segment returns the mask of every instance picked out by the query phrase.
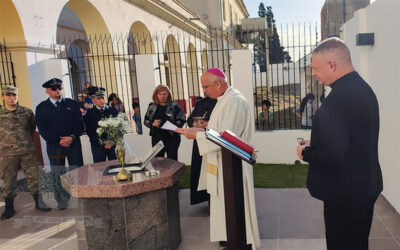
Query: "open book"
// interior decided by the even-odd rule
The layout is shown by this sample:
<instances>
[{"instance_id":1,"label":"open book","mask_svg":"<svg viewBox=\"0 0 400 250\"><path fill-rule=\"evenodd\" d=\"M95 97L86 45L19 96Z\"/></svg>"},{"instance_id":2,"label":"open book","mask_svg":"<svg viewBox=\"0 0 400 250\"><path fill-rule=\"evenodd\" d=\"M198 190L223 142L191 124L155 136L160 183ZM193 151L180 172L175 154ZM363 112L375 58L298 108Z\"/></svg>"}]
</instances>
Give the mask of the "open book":
<instances>
[{"instance_id":1,"label":"open book","mask_svg":"<svg viewBox=\"0 0 400 250\"><path fill-rule=\"evenodd\" d=\"M140 161L136 159L131 159L130 161L129 157L127 160L124 168L128 171L132 172L139 171L143 170L153 157L154 158L164 147L163 141L159 141L153 148L149 150L143 158L142 157L143 161ZM104 175L118 174L121 169L121 165L114 165L106 168L103 174Z\"/></svg>"}]
</instances>

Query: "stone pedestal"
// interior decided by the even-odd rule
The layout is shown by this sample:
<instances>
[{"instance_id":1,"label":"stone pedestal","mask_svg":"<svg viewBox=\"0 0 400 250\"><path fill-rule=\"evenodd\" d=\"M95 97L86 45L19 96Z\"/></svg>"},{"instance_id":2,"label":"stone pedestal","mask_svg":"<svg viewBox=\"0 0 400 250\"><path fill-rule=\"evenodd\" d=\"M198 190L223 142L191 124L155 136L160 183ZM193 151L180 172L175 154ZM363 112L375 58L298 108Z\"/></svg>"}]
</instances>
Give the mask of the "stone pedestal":
<instances>
[{"instance_id":1,"label":"stone pedestal","mask_svg":"<svg viewBox=\"0 0 400 250\"><path fill-rule=\"evenodd\" d=\"M160 174L156 176L145 176L143 172L135 173L132 181L124 182L114 182L112 176L102 176L104 169L109 165L117 164L115 161L98 163L84 166L62 176L62 184L72 196L81 198L83 203L84 225L80 233L85 233L88 249L177 249L181 241L179 203L177 179L184 174L184 164L165 158L157 158L152 160L152 164L155 169L160 170Z\"/></svg>"}]
</instances>

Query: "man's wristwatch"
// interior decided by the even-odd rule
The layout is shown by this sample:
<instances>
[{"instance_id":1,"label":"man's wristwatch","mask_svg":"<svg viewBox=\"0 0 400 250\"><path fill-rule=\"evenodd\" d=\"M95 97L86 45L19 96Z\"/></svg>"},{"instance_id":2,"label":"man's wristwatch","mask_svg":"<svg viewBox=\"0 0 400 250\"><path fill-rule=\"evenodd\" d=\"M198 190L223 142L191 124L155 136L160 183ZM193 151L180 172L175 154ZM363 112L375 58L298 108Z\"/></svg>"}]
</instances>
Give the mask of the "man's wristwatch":
<instances>
[{"instance_id":1,"label":"man's wristwatch","mask_svg":"<svg viewBox=\"0 0 400 250\"><path fill-rule=\"evenodd\" d=\"M75 135L70 135L70 136L74 142L76 139Z\"/></svg>"}]
</instances>

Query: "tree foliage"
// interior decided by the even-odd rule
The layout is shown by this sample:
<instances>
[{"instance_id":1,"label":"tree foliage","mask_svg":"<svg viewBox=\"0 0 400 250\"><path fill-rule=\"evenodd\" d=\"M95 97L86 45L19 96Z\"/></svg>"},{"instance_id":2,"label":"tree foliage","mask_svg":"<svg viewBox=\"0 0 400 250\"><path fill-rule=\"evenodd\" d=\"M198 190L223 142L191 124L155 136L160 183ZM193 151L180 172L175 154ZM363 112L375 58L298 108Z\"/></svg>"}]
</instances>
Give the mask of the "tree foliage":
<instances>
[{"instance_id":1,"label":"tree foliage","mask_svg":"<svg viewBox=\"0 0 400 250\"><path fill-rule=\"evenodd\" d=\"M273 12L271 6L266 6L262 3L260 3L259 8L258 15L265 18L269 29L273 29L273 36L268 38L269 59L269 63L272 64L282 63L291 61L291 57L287 51L284 51L284 47L281 45L280 38L276 26ZM255 41L254 45L255 55L255 59L257 63L260 67L260 71L265 72L267 65L266 58L265 54L267 49L265 40L266 38L266 31L260 31Z\"/></svg>"}]
</instances>

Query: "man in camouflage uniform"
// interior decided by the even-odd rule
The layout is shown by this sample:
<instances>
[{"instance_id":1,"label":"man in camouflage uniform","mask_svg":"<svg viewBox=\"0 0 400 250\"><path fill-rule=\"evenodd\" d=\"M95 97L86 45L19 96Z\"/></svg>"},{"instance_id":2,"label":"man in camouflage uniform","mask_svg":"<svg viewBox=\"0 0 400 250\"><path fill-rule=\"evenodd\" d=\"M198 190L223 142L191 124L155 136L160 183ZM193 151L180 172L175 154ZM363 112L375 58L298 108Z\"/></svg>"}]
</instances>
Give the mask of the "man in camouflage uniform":
<instances>
[{"instance_id":1,"label":"man in camouflage uniform","mask_svg":"<svg viewBox=\"0 0 400 250\"><path fill-rule=\"evenodd\" d=\"M11 218L15 213L13 202L16 195L17 174L19 169L22 169L27 180L28 187L35 201L35 209L42 211L49 211L51 210L43 201L39 194L38 185L39 164L33 139L36 126L34 115L30 109L18 105L18 88L11 86L2 87L2 97L4 101L4 107L0 107L0 177L3 181L2 190L6 205L5 210L1 216L2 220Z\"/></svg>"}]
</instances>

